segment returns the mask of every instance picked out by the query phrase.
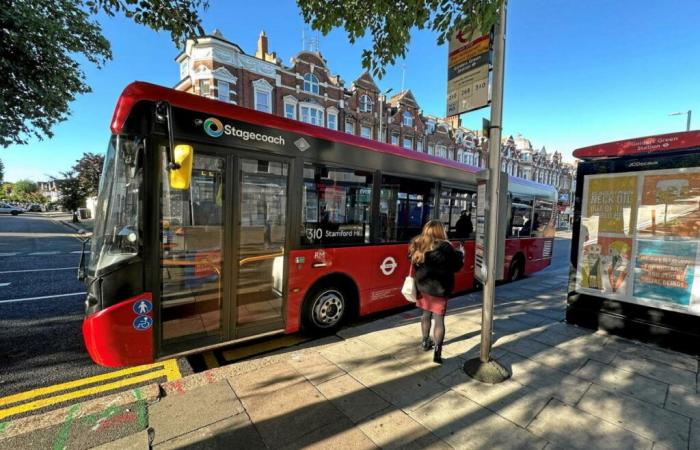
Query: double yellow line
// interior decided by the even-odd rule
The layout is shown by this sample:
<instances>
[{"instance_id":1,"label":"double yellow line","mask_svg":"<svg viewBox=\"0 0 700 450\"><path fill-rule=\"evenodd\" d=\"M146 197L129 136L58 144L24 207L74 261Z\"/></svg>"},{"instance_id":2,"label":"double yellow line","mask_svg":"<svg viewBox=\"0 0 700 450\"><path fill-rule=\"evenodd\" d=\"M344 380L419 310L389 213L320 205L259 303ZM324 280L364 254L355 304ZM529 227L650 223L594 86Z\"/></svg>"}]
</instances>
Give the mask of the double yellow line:
<instances>
[{"instance_id":1,"label":"double yellow line","mask_svg":"<svg viewBox=\"0 0 700 450\"><path fill-rule=\"evenodd\" d=\"M181 378L181 374L174 358L163 362L129 368L41 388L36 389L0 398L0 408L9 405L20 403L0 410L0 420L15 415L32 411L56 404L89 396L164 377L171 381ZM86 386L115 379L119 380L87 387Z\"/></svg>"}]
</instances>

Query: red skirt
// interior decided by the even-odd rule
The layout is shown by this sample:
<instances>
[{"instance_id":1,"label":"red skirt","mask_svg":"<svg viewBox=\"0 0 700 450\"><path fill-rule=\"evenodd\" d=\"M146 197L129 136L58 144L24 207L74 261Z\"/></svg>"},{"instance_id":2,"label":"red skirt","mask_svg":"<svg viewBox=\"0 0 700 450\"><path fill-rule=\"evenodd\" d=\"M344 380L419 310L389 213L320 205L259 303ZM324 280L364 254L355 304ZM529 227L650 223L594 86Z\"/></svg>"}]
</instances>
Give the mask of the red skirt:
<instances>
[{"instance_id":1,"label":"red skirt","mask_svg":"<svg viewBox=\"0 0 700 450\"><path fill-rule=\"evenodd\" d=\"M429 311L433 313L445 316L448 298L444 297L439 297L433 296L423 293L422 292L416 302L417 306L423 310Z\"/></svg>"}]
</instances>

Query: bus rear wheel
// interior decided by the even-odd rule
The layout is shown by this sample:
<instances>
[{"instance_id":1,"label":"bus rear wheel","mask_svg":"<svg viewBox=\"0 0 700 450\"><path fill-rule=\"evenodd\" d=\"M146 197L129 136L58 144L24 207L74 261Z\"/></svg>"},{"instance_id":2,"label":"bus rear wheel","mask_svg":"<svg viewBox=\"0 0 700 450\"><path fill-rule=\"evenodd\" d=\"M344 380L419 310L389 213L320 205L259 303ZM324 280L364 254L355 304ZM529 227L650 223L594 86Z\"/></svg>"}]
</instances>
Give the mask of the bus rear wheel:
<instances>
[{"instance_id":1,"label":"bus rear wheel","mask_svg":"<svg viewBox=\"0 0 700 450\"><path fill-rule=\"evenodd\" d=\"M521 255L517 255L513 260L510 269L510 281L516 281L522 278L524 274L524 261Z\"/></svg>"},{"instance_id":2,"label":"bus rear wheel","mask_svg":"<svg viewBox=\"0 0 700 450\"><path fill-rule=\"evenodd\" d=\"M348 305L348 295L345 289L334 286L326 285L322 285L315 288L308 294L304 304L303 314L302 318L304 331L312 333L329 333L338 329L347 315Z\"/></svg>"}]
</instances>

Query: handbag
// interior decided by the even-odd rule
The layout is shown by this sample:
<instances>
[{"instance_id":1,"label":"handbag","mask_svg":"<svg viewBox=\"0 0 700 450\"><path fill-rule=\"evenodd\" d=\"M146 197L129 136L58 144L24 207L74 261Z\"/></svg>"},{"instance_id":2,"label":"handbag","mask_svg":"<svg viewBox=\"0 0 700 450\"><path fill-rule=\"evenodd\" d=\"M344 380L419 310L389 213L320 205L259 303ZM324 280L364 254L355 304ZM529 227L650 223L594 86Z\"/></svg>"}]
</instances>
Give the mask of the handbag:
<instances>
[{"instance_id":1,"label":"handbag","mask_svg":"<svg viewBox=\"0 0 700 450\"><path fill-rule=\"evenodd\" d=\"M413 264L411 262L408 276L405 279L401 291L402 294L409 302L414 303L417 301L417 289L415 281L412 275Z\"/></svg>"}]
</instances>

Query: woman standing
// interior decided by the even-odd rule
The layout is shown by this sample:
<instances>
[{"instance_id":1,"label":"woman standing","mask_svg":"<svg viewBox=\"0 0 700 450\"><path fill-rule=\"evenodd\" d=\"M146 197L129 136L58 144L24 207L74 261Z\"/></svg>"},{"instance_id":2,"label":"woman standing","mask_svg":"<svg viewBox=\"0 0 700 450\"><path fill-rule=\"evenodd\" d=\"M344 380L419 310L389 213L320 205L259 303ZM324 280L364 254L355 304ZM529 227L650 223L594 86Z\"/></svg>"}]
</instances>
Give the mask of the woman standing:
<instances>
[{"instance_id":1,"label":"woman standing","mask_svg":"<svg viewBox=\"0 0 700 450\"><path fill-rule=\"evenodd\" d=\"M414 269L414 277L418 291L420 295L416 303L423 311L421 322L422 338L422 347L424 351L429 351L434 346L433 362L442 363L441 353L445 332L444 317L448 300L454 287L454 274L463 266L463 255L452 247L447 238L443 224L438 221L432 220L425 224L420 235L416 236L411 242L409 249L409 256ZM431 323L433 318L435 322L433 333L434 343L430 338Z\"/></svg>"}]
</instances>

